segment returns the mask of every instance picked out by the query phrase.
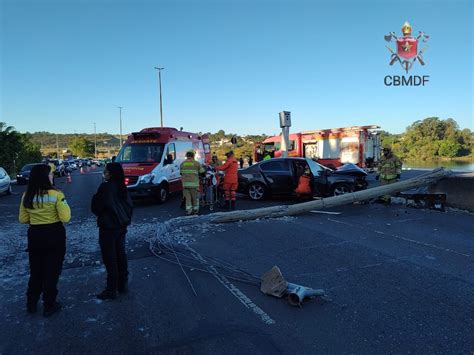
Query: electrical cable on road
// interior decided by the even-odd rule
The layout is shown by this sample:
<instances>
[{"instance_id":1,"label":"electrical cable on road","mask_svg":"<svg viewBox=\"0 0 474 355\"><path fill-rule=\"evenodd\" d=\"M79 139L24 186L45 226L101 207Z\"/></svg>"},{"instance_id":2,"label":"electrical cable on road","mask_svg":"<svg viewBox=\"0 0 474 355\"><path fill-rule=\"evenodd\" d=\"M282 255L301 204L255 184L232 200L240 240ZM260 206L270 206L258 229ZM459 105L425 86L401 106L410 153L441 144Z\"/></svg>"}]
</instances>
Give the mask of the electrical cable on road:
<instances>
[{"instance_id":1,"label":"electrical cable on road","mask_svg":"<svg viewBox=\"0 0 474 355\"><path fill-rule=\"evenodd\" d=\"M197 261L195 257L192 255L192 251L187 248L185 243L179 241L173 240L168 231L170 229L168 225L161 224L155 239L150 241L149 248L153 255L163 260L180 266L184 273L184 267L192 271L196 270L207 273L212 273L206 268L204 268L202 263ZM237 281L254 285L260 285L260 278L231 264L212 257L201 255L208 265L212 266L224 276L230 279Z\"/></svg>"},{"instance_id":2,"label":"electrical cable on road","mask_svg":"<svg viewBox=\"0 0 474 355\"><path fill-rule=\"evenodd\" d=\"M177 254L172 244L170 244L172 251L176 259L176 260L180 267L190 286L195 296L197 297L197 293L191 281L183 267L182 263L181 263Z\"/></svg>"}]
</instances>

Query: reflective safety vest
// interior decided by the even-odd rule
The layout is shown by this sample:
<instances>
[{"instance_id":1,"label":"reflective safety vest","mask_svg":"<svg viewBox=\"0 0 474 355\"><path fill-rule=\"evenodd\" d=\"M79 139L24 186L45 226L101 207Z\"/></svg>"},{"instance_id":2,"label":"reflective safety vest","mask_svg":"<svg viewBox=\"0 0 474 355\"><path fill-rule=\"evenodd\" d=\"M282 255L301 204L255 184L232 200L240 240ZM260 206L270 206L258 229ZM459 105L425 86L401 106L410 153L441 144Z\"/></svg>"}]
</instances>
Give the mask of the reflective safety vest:
<instances>
[{"instance_id":1,"label":"reflective safety vest","mask_svg":"<svg viewBox=\"0 0 474 355\"><path fill-rule=\"evenodd\" d=\"M396 179L397 175L401 174L402 163L398 157L392 155L391 157L387 158L382 157L378 164L378 172L381 180L392 180Z\"/></svg>"},{"instance_id":2,"label":"reflective safety vest","mask_svg":"<svg viewBox=\"0 0 474 355\"><path fill-rule=\"evenodd\" d=\"M198 161L192 160L185 160L180 166L180 173L182 178L182 182L183 188L199 188L199 174L206 172Z\"/></svg>"},{"instance_id":3,"label":"reflective safety vest","mask_svg":"<svg viewBox=\"0 0 474 355\"><path fill-rule=\"evenodd\" d=\"M51 189L45 194L40 196L36 195L33 199L33 209L27 208L24 207L23 202L24 195L23 195L20 206L19 215L19 219L20 223L35 225L41 225L59 222L68 223L71 217L71 211L66 201L64 194L60 191Z\"/></svg>"},{"instance_id":4,"label":"reflective safety vest","mask_svg":"<svg viewBox=\"0 0 474 355\"><path fill-rule=\"evenodd\" d=\"M50 171L51 173L55 173L56 169L56 167L54 163L51 162L47 165L49 165L51 169Z\"/></svg>"}]
</instances>

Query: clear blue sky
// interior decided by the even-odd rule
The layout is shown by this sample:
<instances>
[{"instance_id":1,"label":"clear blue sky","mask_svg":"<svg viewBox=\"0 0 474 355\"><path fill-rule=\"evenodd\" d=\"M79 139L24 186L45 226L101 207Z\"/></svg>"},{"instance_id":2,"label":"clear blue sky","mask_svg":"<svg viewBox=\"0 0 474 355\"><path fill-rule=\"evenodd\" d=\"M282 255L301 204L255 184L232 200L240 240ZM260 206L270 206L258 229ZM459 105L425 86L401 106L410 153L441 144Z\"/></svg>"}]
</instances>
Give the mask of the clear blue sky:
<instances>
[{"instance_id":1,"label":"clear blue sky","mask_svg":"<svg viewBox=\"0 0 474 355\"><path fill-rule=\"evenodd\" d=\"M219 129L240 134L278 133L278 111L292 111L293 131L356 125L377 124L392 133L400 133L413 121L432 116L455 119L461 127L473 129L473 4L472 0L418 1L205 1L104 1L81 0L43 1L1 0L1 119L21 131L92 132L95 121L99 132L119 132L119 106L123 106L124 133L160 124L156 65L166 67L162 75L164 118L166 126L184 127L188 131L215 131ZM420 29L431 36L425 53L426 67L415 64L412 75L430 75L430 81L426 87L385 87L383 81L385 75L403 75L400 66L388 66L390 57L383 36L391 30L401 35L401 27L408 19L416 35Z\"/></svg>"}]
</instances>

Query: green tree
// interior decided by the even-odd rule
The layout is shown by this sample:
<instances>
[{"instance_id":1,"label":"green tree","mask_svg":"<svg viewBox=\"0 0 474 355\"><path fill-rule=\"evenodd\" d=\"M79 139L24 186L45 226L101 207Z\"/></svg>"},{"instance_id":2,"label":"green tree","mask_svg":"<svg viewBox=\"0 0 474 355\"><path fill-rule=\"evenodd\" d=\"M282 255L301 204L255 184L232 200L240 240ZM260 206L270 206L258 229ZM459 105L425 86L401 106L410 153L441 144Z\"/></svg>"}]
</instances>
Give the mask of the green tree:
<instances>
[{"instance_id":1,"label":"green tree","mask_svg":"<svg viewBox=\"0 0 474 355\"><path fill-rule=\"evenodd\" d=\"M38 146L32 142L28 134L22 134L18 132L11 126L7 126L5 122L0 122L0 166L6 169L9 174L13 175L24 165L29 163L40 162L41 160L41 153Z\"/></svg>"},{"instance_id":2,"label":"green tree","mask_svg":"<svg viewBox=\"0 0 474 355\"><path fill-rule=\"evenodd\" d=\"M439 145L439 147L438 152L440 156L449 158L453 158L457 156L461 150L462 149L461 144L458 143L453 141L441 141Z\"/></svg>"},{"instance_id":3,"label":"green tree","mask_svg":"<svg viewBox=\"0 0 474 355\"><path fill-rule=\"evenodd\" d=\"M69 144L69 148L73 154L74 155L81 157L86 157L90 156L94 154L94 146L93 142L90 141L85 138L81 137L76 137L71 140Z\"/></svg>"}]
</instances>

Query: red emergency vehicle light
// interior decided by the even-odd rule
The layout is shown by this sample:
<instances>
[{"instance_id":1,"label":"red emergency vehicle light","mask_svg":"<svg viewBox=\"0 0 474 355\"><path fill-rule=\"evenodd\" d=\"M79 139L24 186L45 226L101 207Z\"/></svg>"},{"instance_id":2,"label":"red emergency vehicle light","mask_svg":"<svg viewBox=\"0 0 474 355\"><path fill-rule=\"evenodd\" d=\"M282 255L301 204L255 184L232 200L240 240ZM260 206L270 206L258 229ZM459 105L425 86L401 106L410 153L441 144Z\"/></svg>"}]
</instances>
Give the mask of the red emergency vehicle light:
<instances>
[{"instance_id":1,"label":"red emergency vehicle light","mask_svg":"<svg viewBox=\"0 0 474 355\"><path fill-rule=\"evenodd\" d=\"M129 178L127 177L125 177L124 182L126 186L129 184Z\"/></svg>"}]
</instances>

